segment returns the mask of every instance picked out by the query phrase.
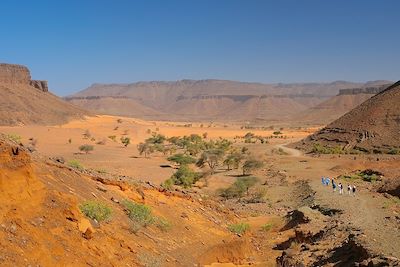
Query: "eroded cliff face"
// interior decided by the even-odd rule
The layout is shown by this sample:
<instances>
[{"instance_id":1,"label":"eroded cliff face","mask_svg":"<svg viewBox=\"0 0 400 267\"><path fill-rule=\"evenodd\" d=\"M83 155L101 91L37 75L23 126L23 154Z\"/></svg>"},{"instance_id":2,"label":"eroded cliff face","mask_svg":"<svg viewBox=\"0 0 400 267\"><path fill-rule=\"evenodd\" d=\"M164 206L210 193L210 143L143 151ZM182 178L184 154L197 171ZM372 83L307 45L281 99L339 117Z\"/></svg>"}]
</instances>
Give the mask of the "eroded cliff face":
<instances>
[{"instance_id":1,"label":"eroded cliff face","mask_svg":"<svg viewBox=\"0 0 400 267\"><path fill-rule=\"evenodd\" d=\"M29 84L31 80L30 72L28 68L24 66L20 65L10 64L2 64L4 63L0 64L0 83L13 84Z\"/></svg>"},{"instance_id":2,"label":"eroded cliff face","mask_svg":"<svg viewBox=\"0 0 400 267\"><path fill-rule=\"evenodd\" d=\"M0 63L0 84L15 84L28 85L33 87L39 90L44 92L48 92L48 88L47 81L37 80L31 80L30 70L26 67L21 65L11 64Z\"/></svg>"}]
</instances>

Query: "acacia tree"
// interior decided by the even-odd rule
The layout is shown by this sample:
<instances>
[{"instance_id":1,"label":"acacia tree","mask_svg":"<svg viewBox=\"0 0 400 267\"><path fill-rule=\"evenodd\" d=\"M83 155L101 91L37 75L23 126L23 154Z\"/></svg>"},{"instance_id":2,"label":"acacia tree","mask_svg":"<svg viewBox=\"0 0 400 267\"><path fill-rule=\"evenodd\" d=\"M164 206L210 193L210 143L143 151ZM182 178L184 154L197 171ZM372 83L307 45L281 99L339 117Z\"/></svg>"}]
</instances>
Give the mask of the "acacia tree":
<instances>
[{"instance_id":1,"label":"acacia tree","mask_svg":"<svg viewBox=\"0 0 400 267\"><path fill-rule=\"evenodd\" d=\"M224 161L223 164L227 166L227 169L228 171L232 169L232 167L236 169L240 167L239 166L240 162L244 159L244 156L240 153L234 152L236 153L232 153L227 156Z\"/></svg>"},{"instance_id":2,"label":"acacia tree","mask_svg":"<svg viewBox=\"0 0 400 267\"><path fill-rule=\"evenodd\" d=\"M176 163L180 165L185 165L192 164L196 162L196 159L190 156L183 154L179 153L167 158L168 161L171 161Z\"/></svg>"},{"instance_id":3,"label":"acacia tree","mask_svg":"<svg viewBox=\"0 0 400 267\"><path fill-rule=\"evenodd\" d=\"M262 161L257 160L253 159L250 159L245 161L242 167L243 173L243 175L248 175L251 171L262 168L264 164Z\"/></svg>"},{"instance_id":4,"label":"acacia tree","mask_svg":"<svg viewBox=\"0 0 400 267\"><path fill-rule=\"evenodd\" d=\"M86 153L87 154L91 151L95 150L93 149L95 148L91 145L85 144L83 146L82 144L79 148L79 150Z\"/></svg>"},{"instance_id":5,"label":"acacia tree","mask_svg":"<svg viewBox=\"0 0 400 267\"><path fill-rule=\"evenodd\" d=\"M150 144L141 142L141 143L138 144L137 147L140 155L143 155L144 154L147 159L148 155L154 152L154 148Z\"/></svg>"},{"instance_id":6,"label":"acacia tree","mask_svg":"<svg viewBox=\"0 0 400 267\"><path fill-rule=\"evenodd\" d=\"M198 160L196 164L199 167L204 167L206 164L211 169L211 173L214 173L216 168L217 168L224 155L224 150L218 149L210 149L205 151L204 151Z\"/></svg>"}]
</instances>

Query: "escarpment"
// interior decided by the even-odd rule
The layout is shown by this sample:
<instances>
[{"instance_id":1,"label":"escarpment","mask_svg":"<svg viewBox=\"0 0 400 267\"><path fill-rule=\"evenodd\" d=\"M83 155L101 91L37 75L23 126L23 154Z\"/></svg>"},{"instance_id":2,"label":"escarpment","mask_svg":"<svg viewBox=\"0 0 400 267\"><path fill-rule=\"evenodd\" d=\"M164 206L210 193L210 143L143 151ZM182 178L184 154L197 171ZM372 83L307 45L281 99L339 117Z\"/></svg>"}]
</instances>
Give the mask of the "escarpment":
<instances>
[{"instance_id":1,"label":"escarpment","mask_svg":"<svg viewBox=\"0 0 400 267\"><path fill-rule=\"evenodd\" d=\"M58 97L49 92L47 80L32 80L30 72L27 67L20 65L2 63L0 66L0 125L13 125L42 124L51 125L64 123L73 118L79 118L89 113L84 110L64 101Z\"/></svg>"},{"instance_id":2,"label":"escarpment","mask_svg":"<svg viewBox=\"0 0 400 267\"><path fill-rule=\"evenodd\" d=\"M30 72L28 68L24 66L20 65L12 64L0 63L0 84L19 85L28 85L33 87L39 90L44 92L48 92L48 86L47 81L41 80L32 80Z\"/></svg>"}]
</instances>

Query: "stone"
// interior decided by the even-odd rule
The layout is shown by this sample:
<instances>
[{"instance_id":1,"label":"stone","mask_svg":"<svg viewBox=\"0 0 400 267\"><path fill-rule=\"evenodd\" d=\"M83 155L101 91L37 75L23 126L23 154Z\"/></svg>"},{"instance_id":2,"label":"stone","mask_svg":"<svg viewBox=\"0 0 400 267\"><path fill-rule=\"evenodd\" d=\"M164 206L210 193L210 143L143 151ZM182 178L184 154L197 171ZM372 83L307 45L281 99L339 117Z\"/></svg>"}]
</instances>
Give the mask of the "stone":
<instances>
[{"instance_id":1,"label":"stone","mask_svg":"<svg viewBox=\"0 0 400 267\"><path fill-rule=\"evenodd\" d=\"M2 63L1 65L0 63L0 83L11 84L29 84L31 80L30 70L26 67L21 65L11 64L6 64Z\"/></svg>"},{"instance_id":2,"label":"stone","mask_svg":"<svg viewBox=\"0 0 400 267\"><path fill-rule=\"evenodd\" d=\"M43 92L47 92L49 91L48 88L48 82L44 80L32 80L28 83L31 84L29 85Z\"/></svg>"}]
</instances>

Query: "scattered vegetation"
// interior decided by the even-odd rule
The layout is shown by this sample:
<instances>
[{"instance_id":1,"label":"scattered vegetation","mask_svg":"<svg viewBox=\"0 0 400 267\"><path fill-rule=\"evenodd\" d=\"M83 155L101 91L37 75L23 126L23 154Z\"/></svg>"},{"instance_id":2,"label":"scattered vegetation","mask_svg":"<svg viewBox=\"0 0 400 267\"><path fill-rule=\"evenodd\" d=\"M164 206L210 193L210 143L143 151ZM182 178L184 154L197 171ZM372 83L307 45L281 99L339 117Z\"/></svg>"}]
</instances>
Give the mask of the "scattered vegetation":
<instances>
[{"instance_id":1,"label":"scattered vegetation","mask_svg":"<svg viewBox=\"0 0 400 267\"><path fill-rule=\"evenodd\" d=\"M171 227L171 223L167 220L163 218L159 217L158 216L155 220L155 224L161 231L166 232L170 230L172 226Z\"/></svg>"},{"instance_id":2,"label":"scattered vegetation","mask_svg":"<svg viewBox=\"0 0 400 267\"><path fill-rule=\"evenodd\" d=\"M166 181L163 184L166 189L170 189L172 185L177 185L185 187L183 188L188 188L192 186L195 182L197 182L200 177L200 175L195 172L189 167L186 165L181 165L179 169Z\"/></svg>"},{"instance_id":3,"label":"scattered vegetation","mask_svg":"<svg viewBox=\"0 0 400 267\"><path fill-rule=\"evenodd\" d=\"M273 224L271 223L267 223L263 225L262 224L261 229L262 231L267 232L271 230L273 226Z\"/></svg>"},{"instance_id":4,"label":"scattered vegetation","mask_svg":"<svg viewBox=\"0 0 400 267\"><path fill-rule=\"evenodd\" d=\"M204 151L198 160L196 164L199 167L203 167L207 164L209 168L210 168L212 173L214 173L217 167L218 165L219 167L220 162L224 155L224 151L221 149L211 149Z\"/></svg>"},{"instance_id":5,"label":"scattered vegetation","mask_svg":"<svg viewBox=\"0 0 400 267\"><path fill-rule=\"evenodd\" d=\"M237 234L241 235L248 231L250 229L250 225L247 223L239 223L237 224L230 224L228 227L229 231L230 231Z\"/></svg>"},{"instance_id":6,"label":"scattered vegetation","mask_svg":"<svg viewBox=\"0 0 400 267\"><path fill-rule=\"evenodd\" d=\"M356 172L356 173L351 174L347 175L343 175L339 176L339 178L352 179L360 179L364 181L371 182L379 181L383 179L381 178L383 175L381 172L370 169L366 169L366 170Z\"/></svg>"},{"instance_id":7,"label":"scattered vegetation","mask_svg":"<svg viewBox=\"0 0 400 267\"><path fill-rule=\"evenodd\" d=\"M71 167L78 170L84 170L84 168L82 164L77 160L73 159L74 160L70 160L67 165L70 167Z\"/></svg>"},{"instance_id":8,"label":"scattered vegetation","mask_svg":"<svg viewBox=\"0 0 400 267\"><path fill-rule=\"evenodd\" d=\"M121 143L125 146L123 147L127 147L130 143L130 138L128 137L121 137L120 139Z\"/></svg>"},{"instance_id":9,"label":"scattered vegetation","mask_svg":"<svg viewBox=\"0 0 400 267\"><path fill-rule=\"evenodd\" d=\"M112 135L108 136L108 138L115 142L116 142L116 135Z\"/></svg>"},{"instance_id":10,"label":"scattered vegetation","mask_svg":"<svg viewBox=\"0 0 400 267\"><path fill-rule=\"evenodd\" d=\"M17 143L21 143L22 137L20 135L14 134L8 134L7 133L6 138Z\"/></svg>"},{"instance_id":11,"label":"scattered vegetation","mask_svg":"<svg viewBox=\"0 0 400 267\"><path fill-rule=\"evenodd\" d=\"M243 175L248 175L253 171L262 168L264 165L265 164L261 161L253 159L249 159L245 161L242 167L243 173Z\"/></svg>"},{"instance_id":12,"label":"scattered vegetation","mask_svg":"<svg viewBox=\"0 0 400 267\"><path fill-rule=\"evenodd\" d=\"M99 222L109 220L111 216L112 212L112 209L105 204L98 201L93 200L89 200L81 204L79 207L82 213L87 217L91 219L95 220Z\"/></svg>"},{"instance_id":13,"label":"scattered vegetation","mask_svg":"<svg viewBox=\"0 0 400 267\"><path fill-rule=\"evenodd\" d=\"M314 144L312 149L311 152L311 153L320 154L343 154L344 152L344 151L341 146L332 147L324 146L318 143L317 143L315 144Z\"/></svg>"},{"instance_id":14,"label":"scattered vegetation","mask_svg":"<svg viewBox=\"0 0 400 267\"><path fill-rule=\"evenodd\" d=\"M81 152L85 152L87 154L95 149L94 148L92 145L85 144L80 146L79 145L79 149Z\"/></svg>"},{"instance_id":15,"label":"scattered vegetation","mask_svg":"<svg viewBox=\"0 0 400 267\"><path fill-rule=\"evenodd\" d=\"M400 149L395 148L391 148L388 152L388 154L395 155L399 155L400 153Z\"/></svg>"},{"instance_id":16,"label":"scattered vegetation","mask_svg":"<svg viewBox=\"0 0 400 267\"><path fill-rule=\"evenodd\" d=\"M236 179L236 180L232 185L227 188L219 190L219 195L227 199L238 198L242 198L245 194L249 195L249 189L252 187L259 181L257 177L240 177Z\"/></svg>"},{"instance_id":17,"label":"scattered vegetation","mask_svg":"<svg viewBox=\"0 0 400 267\"><path fill-rule=\"evenodd\" d=\"M168 161L171 161L176 163L180 165L185 165L192 164L196 162L196 159L190 156L180 153L178 154L176 154L167 158Z\"/></svg>"},{"instance_id":18,"label":"scattered vegetation","mask_svg":"<svg viewBox=\"0 0 400 267\"><path fill-rule=\"evenodd\" d=\"M227 169L228 171L232 169L230 168L238 169L241 162L244 158L243 153L233 152L228 155L227 156L223 162L223 164L227 166Z\"/></svg>"}]
</instances>

